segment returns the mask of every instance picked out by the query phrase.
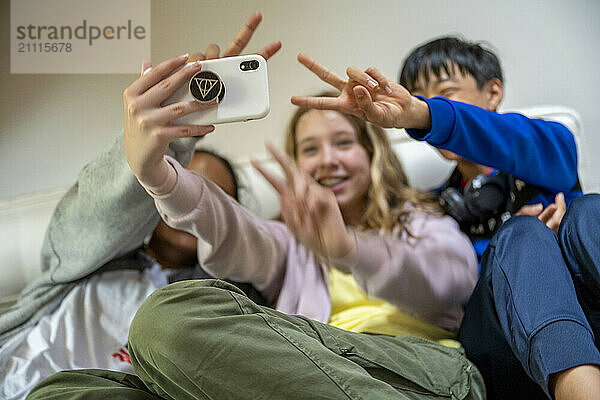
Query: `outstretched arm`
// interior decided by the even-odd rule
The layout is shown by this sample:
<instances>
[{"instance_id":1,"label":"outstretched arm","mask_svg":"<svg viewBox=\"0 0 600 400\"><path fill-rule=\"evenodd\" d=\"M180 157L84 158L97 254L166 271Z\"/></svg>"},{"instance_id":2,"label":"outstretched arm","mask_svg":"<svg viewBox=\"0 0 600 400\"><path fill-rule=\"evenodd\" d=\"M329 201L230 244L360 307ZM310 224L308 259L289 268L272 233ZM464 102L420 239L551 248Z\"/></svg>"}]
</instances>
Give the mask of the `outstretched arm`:
<instances>
[{"instance_id":1,"label":"outstretched arm","mask_svg":"<svg viewBox=\"0 0 600 400\"><path fill-rule=\"evenodd\" d=\"M303 54L299 54L299 61L324 81L341 91L337 98L302 97L292 96L292 103L304 107L334 110L355 115L383 127L405 128L413 138L426 141L437 148L449 150L468 160L509 173L527 182L555 192L570 190L577 180L577 157L574 137L568 129L559 123L529 118L516 113L499 114L476 106L438 97L428 99L411 96L406 88L388 79L376 69L372 67L363 72L353 66L346 70L349 80L344 80Z\"/></svg>"},{"instance_id":2,"label":"outstretched arm","mask_svg":"<svg viewBox=\"0 0 600 400\"><path fill-rule=\"evenodd\" d=\"M158 222L158 215L153 200L140 185L128 165L124 155L124 139L122 135L113 146L85 167L81 172L76 183L60 201L49 224L42 250L42 270L51 272L53 282L66 282L81 278L91 273L107 262L120 256L140 246ZM262 18L259 13L255 13L246 22L227 49L224 56L232 56L239 54L249 41ZM192 136L171 141L163 150L183 165L187 165L192 156L195 143L198 139ZM259 52L266 60L281 48L281 42L272 42ZM149 116L142 116L140 104L134 105L132 111L126 101L125 108L126 112L131 111L138 117L137 121L143 121ZM206 55L198 54L195 59L214 58L220 57L212 44L207 50ZM142 75L131 86L140 91L149 81L144 79ZM152 65L148 62L142 62L142 73ZM132 120L128 120L129 125L125 129L131 129ZM146 111L148 104L143 104Z\"/></svg>"}]
</instances>

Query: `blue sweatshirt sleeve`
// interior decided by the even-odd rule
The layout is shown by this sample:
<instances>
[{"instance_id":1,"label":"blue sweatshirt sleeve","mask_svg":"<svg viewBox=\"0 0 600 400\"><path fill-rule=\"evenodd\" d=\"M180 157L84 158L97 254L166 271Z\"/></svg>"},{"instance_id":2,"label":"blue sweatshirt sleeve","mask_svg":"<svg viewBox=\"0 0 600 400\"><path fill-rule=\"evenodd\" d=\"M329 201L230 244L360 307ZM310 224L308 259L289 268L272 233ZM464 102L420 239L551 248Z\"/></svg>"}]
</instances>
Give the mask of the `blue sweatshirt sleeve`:
<instances>
[{"instance_id":1,"label":"blue sweatshirt sleeve","mask_svg":"<svg viewBox=\"0 0 600 400\"><path fill-rule=\"evenodd\" d=\"M499 114L471 105L438 97L429 99L417 96L429 104L432 126L431 131L407 129L408 134L415 139L426 141L434 147L451 151L468 160L506 172L531 184L537 185L554 192L571 190L577 180L577 154L575 140L572 133L562 124L538 119L530 119L520 114L514 113Z\"/></svg>"}]
</instances>

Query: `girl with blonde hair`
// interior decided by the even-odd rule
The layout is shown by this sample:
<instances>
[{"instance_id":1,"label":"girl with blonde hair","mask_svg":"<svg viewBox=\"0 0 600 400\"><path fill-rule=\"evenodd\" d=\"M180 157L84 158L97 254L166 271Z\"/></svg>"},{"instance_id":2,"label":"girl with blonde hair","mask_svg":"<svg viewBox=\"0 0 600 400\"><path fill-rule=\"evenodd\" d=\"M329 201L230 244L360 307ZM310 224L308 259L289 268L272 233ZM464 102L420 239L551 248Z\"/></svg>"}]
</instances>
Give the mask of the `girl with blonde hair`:
<instances>
[{"instance_id":1,"label":"girl with blonde hair","mask_svg":"<svg viewBox=\"0 0 600 400\"><path fill-rule=\"evenodd\" d=\"M351 124L357 133L358 141L367 151L371 161L370 172L371 178L370 199L364 212L359 228L366 229L377 229L382 228L389 231L406 228L405 224L411 212L403 207L407 203L424 212L435 213L440 211L438 201L431 195L411 188L403 168L390 143L386 132L381 127L369 123L362 119L350 114L341 114ZM312 109L309 108L297 108L290 121L285 139L284 148L287 155L293 160L297 160L296 129L300 118ZM336 92L323 92L318 97L337 97Z\"/></svg>"}]
</instances>

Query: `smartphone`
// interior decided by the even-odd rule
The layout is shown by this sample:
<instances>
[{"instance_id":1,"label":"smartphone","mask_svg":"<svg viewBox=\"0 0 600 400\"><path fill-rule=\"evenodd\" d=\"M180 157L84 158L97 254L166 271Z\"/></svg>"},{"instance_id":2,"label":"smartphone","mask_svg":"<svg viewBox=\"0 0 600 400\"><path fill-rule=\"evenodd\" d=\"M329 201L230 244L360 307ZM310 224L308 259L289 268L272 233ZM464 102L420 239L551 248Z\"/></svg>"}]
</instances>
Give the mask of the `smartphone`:
<instances>
[{"instance_id":1,"label":"smartphone","mask_svg":"<svg viewBox=\"0 0 600 400\"><path fill-rule=\"evenodd\" d=\"M202 69L174 93L162 104L163 106L178 102L194 100L208 102L218 97L218 105L209 109L190 114L172 121L173 124L187 124L206 125L253 120L263 118L268 114L270 109L267 67L267 62L262 56L254 54L201 61Z\"/></svg>"}]
</instances>

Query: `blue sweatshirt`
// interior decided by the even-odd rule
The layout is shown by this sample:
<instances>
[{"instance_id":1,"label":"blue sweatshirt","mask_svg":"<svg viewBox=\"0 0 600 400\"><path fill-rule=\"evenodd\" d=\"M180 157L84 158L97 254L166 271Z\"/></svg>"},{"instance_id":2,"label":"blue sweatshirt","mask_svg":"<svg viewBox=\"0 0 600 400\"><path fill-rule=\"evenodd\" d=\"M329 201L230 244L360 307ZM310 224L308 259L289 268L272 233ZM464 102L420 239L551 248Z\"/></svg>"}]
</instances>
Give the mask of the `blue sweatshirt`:
<instances>
[{"instance_id":1,"label":"blue sweatshirt","mask_svg":"<svg viewBox=\"0 0 600 400\"><path fill-rule=\"evenodd\" d=\"M560 192L564 193L567 205L575 198L582 194L580 190L572 190L577 181L577 152L574 136L566 127L559 123L537 119L531 119L517 113L509 113L501 114L489 111L476 106L451 100L441 97L425 98L417 95L429 105L432 126L430 131L423 130L407 129L408 134L415 139L427 142L437 148L448 150L470 161L508 173L519 179L547 190L530 200L528 204L542 203L545 207L554 202L555 195ZM488 244L475 246L484 249Z\"/></svg>"}]
</instances>

